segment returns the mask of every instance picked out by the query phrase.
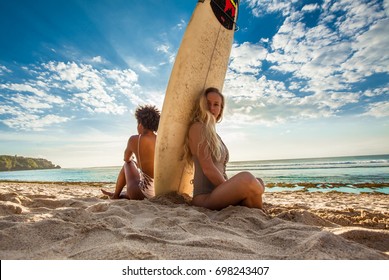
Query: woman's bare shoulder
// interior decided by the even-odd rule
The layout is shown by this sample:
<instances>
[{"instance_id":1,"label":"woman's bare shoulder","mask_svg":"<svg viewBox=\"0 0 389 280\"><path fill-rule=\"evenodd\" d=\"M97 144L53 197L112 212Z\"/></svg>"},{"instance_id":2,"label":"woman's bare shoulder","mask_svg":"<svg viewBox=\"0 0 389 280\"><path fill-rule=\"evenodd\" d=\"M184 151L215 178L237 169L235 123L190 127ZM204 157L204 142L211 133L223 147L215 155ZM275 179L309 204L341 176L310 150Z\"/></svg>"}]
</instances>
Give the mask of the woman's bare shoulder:
<instances>
[{"instance_id":1,"label":"woman's bare shoulder","mask_svg":"<svg viewBox=\"0 0 389 280\"><path fill-rule=\"evenodd\" d=\"M137 143L139 136L140 135L134 135L130 136L130 137L128 141L130 143Z\"/></svg>"},{"instance_id":2,"label":"woman's bare shoulder","mask_svg":"<svg viewBox=\"0 0 389 280\"><path fill-rule=\"evenodd\" d=\"M198 122L194 122L193 125L192 123L189 129L190 133L192 131L200 131L203 127L204 125L202 123Z\"/></svg>"},{"instance_id":3,"label":"woman's bare shoulder","mask_svg":"<svg viewBox=\"0 0 389 280\"><path fill-rule=\"evenodd\" d=\"M188 135L191 142L199 142L201 138L201 134L203 133L203 124L199 122L195 122L190 126Z\"/></svg>"}]
</instances>

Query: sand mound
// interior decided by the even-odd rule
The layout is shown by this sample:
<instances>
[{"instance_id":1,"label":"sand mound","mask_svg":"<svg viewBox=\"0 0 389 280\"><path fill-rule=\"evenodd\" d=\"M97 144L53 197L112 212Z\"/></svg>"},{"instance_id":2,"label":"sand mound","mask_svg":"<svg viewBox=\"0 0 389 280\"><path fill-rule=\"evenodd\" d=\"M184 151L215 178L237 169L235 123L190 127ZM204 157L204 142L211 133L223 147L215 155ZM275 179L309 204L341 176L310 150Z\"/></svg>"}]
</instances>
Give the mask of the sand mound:
<instances>
[{"instance_id":1,"label":"sand mound","mask_svg":"<svg viewBox=\"0 0 389 280\"><path fill-rule=\"evenodd\" d=\"M220 211L213 211L190 205L190 198L174 194L170 194L143 201L110 200L101 195L98 186L89 186L85 183L80 184L10 183L2 182L0 186L0 259L7 259L389 259L389 232L381 226L388 221L389 214L381 209L363 209L366 218L377 221L371 224L361 223L353 218L353 212L362 214L355 204L352 212L337 206L313 208L310 199L325 203L323 194L316 193L314 197L309 195L309 199L301 193L299 198L294 197L293 205L288 205L285 201L291 201L287 194L266 194L267 208L266 214L260 210L237 206L231 206ZM335 213L352 222L352 227L345 227L343 222L330 218ZM350 199L349 195L339 193L336 199L340 205L344 199ZM378 199L372 195L373 200Z\"/></svg>"}]
</instances>

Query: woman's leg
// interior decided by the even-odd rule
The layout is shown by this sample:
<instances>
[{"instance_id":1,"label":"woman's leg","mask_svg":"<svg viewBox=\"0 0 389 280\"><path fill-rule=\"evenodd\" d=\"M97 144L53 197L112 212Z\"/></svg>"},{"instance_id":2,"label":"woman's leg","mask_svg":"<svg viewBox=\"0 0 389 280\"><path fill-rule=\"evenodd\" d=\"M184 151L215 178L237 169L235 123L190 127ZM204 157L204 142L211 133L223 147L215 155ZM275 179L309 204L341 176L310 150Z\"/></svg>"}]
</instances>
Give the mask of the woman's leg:
<instances>
[{"instance_id":1,"label":"woman's leg","mask_svg":"<svg viewBox=\"0 0 389 280\"><path fill-rule=\"evenodd\" d=\"M115 191L113 192L109 192L103 189L101 189L102 193L109 196L112 199L116 199L120 198L120 195L123 189L126 184L125 174L124 171L124 167L122 167L118 175L117 181L116 182Z\"/></svg>"},{"instance_id":2,"label":"woman's leg","mask_svg":"<svg viewBox=\"0 0 389 280\"><path fill-rule=\"evenodd\" d=\"M249 172L242 172L237 174L216 188L209 194L199 195L193 198L193 205L200 206L215 210L219 210L230 205L243 205L252 208L258 208L262 209L263 205L262 200L262 195L264 191L264 185Z\"/></svg>"},{"instance_id":3,"label":"woman's leg","mask_svg":"<svg viewBox=\"0 0 389 280\"><path fill-rule=\"evenodd\" d=\"M125 179L127 185L127 189L126 193L123 197L130 199L141 200L145 198L145 197L141 191L139 186L140 182L140 175L137 167L135 163L136 162L131 161L129 162L124 164L123 169L124 169Z\"/></svg>"}]
</instances>

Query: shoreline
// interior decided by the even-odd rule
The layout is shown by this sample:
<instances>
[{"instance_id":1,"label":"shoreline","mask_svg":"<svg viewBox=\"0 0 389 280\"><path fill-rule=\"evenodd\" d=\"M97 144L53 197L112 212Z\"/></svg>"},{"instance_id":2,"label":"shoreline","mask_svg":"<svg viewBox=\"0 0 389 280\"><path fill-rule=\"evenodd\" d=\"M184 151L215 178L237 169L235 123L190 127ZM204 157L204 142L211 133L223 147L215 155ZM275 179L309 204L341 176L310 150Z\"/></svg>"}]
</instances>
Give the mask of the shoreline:
<instances>
[{"instance_id":1,"label":"shoreline","mask_svg":"<svg viewBox=\"0 0 389 280\"><path fill-rule=\"evenodd\" d=\"M387 201L388 195L378 193L356 194L333 192L265 192L264 199L265 211L238 206L230 206L218 212L190 205L190 199L176 194L169 194L142 201L110 200L100 192L100 188L113 188L115 184L96 182L8 182L0 181L0 259L7 259L389 259L389 211Z\"/></svg>"},{"instance_id":2,"label":"shoreline","mask_svg":"<svg viewBox=\"0 0 389 280\"><path fill-rule=\"evenodd\" d=\"M304 189L303 191L310 188L319 188L323 187L333 189L341 187L349 186L351 185L356 188L365 188L376 189L388 187L389 189L389 183L385 182L374 182L356 183L350 184L352 183L332 182L323 182L319 183L313 182L298 182L294 183L282 182L266 182L266 188L269 189L280 187L285 188L294 188L297 186L303 187ZM19 183L42 184L48 184L67 185L65 184L74 185L82 185L91 186L102 187L106 185L112 185L116 182L108 181L48 181L44 181L34 180L30 181L24 180L16 180L0 179L0 184L5 183Z\"/></svg>"}]
</instances>

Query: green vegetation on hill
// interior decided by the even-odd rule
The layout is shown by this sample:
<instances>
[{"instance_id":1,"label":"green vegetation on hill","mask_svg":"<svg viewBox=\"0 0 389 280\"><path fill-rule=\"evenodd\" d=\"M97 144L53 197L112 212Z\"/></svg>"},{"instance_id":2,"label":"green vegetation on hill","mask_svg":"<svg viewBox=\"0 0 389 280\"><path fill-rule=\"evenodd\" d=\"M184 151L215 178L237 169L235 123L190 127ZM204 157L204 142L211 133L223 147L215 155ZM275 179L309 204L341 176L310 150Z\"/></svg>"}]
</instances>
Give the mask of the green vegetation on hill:
<instances>
[{"instance_id":1,"label":"green vegetation on hill","mask_svg":"<svg viewBox=\"0 0 389 280\"><path fill-rule=\"evenodd\" d=\"M17 156L0 155L0 171L8 171L23 170L46 169L56 169L61 168L60 166L56 165L55 166L52 162L45 159L39 158L29 158L25 157Z\"/></svg>"}]
</instances>

